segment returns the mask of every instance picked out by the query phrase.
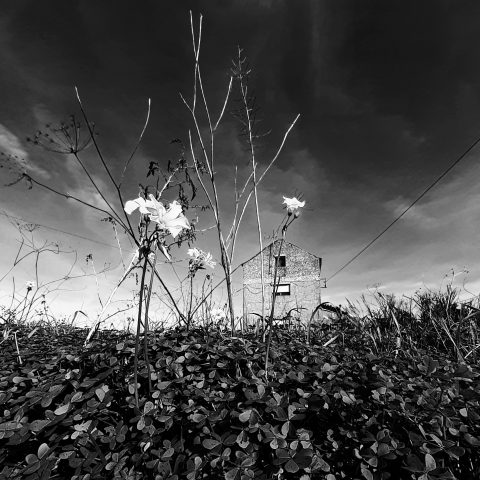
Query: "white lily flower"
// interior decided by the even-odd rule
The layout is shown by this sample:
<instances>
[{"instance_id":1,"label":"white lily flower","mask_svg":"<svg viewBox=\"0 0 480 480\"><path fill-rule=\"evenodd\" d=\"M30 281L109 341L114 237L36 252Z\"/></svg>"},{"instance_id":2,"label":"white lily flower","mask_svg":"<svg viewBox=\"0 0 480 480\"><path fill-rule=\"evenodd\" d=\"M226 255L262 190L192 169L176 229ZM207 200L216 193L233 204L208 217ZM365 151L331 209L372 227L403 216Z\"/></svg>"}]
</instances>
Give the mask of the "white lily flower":
<instances>
[{"instance_id":1,"label":"white lily flower","mask_svg":"<svg viewBox=\"0 0 480 480\"><path fill-rule=\"evenodd\" d=\"M130 214L138 208L141 214L150 215L150 220L158 223L161 229L166 230L175 238L183 229L189 229L190 225L187 218L183 215L181 205L176 201L170 203L168 209L151 194L150 193L148 201L140 197L132 201L127 201L124 207L125 211Z\"/></svg>"},{"instance_id":2,"label":"white lily flower","mask_svg":"<svg viewBox=\"0 0 480 480\"><path fill-rule=\"evenodd\" d=\"M287 211L289 214L296 213L298 209L304 207L306 202L304 200L303 202L299 201L296 197L291 198L283 197L284 201L282 202L286 205Z\"/></svg>"},{"instance_id":3,"label":"white lily flower","mask_svg":"<svg viewBox=\"0 0 480 480\"><path fill-rule=\"evenodd\" d=\"M150 196L151 202L153 203L153 207L147 207L150 212L150 219L159 224L160 228L164 230L168 230L174 238L184 229L189 229L190 225L187 219L182 212L182 207L177 201L173 201L169 206L167 210L162 203L157 201L151 194Z\"/></svg>"}]
</instances>

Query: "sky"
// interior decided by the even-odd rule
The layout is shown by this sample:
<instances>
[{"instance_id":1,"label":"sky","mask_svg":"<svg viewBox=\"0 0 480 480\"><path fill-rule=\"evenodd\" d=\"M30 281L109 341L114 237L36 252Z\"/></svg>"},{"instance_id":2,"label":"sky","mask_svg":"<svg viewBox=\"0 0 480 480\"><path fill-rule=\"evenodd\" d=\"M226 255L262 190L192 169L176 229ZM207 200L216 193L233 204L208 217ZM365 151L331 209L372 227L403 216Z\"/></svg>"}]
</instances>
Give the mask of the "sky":
<instances>
[{"instance_id":1,"label":"sky","mask_svg":"<svg viewBox=\"0 0 480 480\"><path fill-rule=\"evenodd\" d=\"M80 114L75 92L76 85L90 120L95 122L99 144L114 177L118 179L144 125L148 98L152 99L149 125L121 188L125 199L136 198L150 161L157 161L164 168L179 156L178 138L188 145L188 133L195 125L179 94L192 99L194 64L190 26L190 10L197 28L200 13L203 17L200 64L208 105L216 118L221 110L229 80L231 63L240 46L252 70L249 86L257 101L260 138L255 149L260 172L270 163L294 117L300 115L280 155L259 188L260 215L265 243L283 218L282 196L299 196L307 202L298 220L289 228L287 240L323 258L322 276L329 279L321 299L340 305L376 288L401 296L423 289L439 289L451 281L469 297L480 290L479 247L480 194L478 188L480 146L473 149L448 175L386 233L342 272L334 274L389 224L480 136L480 3L473 1L413 1L221 0L169 2L85 1L49 1L48 8L40 1L3 2L0 20L0 152L4 152L0 180L0 304L9 304L14 291L17 305L26 296L25 282L35 278L34 254L13 266L22 240L12 216L41 225L30 234L38 247L45 242L58 243L60 251L40 254L38 285L72 274L90 275L66 282L48 296L49 307L70 317L79 309L92 319L120 277L134 250L119 231L121 256L113 230L97 212L35 185L31 190L24 182L4 187L18 177L8 156L14 156L33 178L55 189L101 205L101 200L72 156L51 153L26 141L38 130ZM216 166L222 218L227 226L233 215L235 167L240 179L249 172L250 155L237 118L238 89L235 85L216 138ZM258 251L254 205L249 206L239 238L234 267ZM116 194L93 148L80 152L96 182L120 211ZM185 274L187 249L172 249L176 267L162 263L160 270L173 289ZM198 233L195 245L219 257L212 230ZM213 226L211 212L185 212L189 219L198 217L197 230ZM132 279L117 291L114 302L131 301L135 285ZM241 275L235 276L236 302L241 307ZM220 280L220 267L205 273L210 273ZM202 132L206 133L205 116L201 117ZM176 199L172 191L164 200ZM91 253L95 263L84 260ZM215 299L221 306L224 295Z\"/></svg>"}]
</instances>

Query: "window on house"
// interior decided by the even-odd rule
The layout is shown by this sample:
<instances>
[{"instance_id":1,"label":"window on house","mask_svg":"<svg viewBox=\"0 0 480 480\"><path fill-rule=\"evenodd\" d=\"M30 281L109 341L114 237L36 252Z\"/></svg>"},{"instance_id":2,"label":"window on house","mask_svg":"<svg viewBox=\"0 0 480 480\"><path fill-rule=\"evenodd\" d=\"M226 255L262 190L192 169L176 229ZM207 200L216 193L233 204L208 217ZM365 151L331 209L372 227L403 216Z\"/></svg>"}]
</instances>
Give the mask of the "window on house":
<instances>
[{"instance_id":1,"label":"window on house","mask_svg":"<svg viewBox=\"0 0 480 480\"><path fill-rule=\"evenodd\" d=\"M276 262L276 266L279 267L286 267L286 259L285 255L275 256Z\"/></svg>"},{"instance_id":2,"label":"window on house","mask_svg":"<svg viewBox=\"0 0 480 480\"><path fill-rule=\"evenodd\" d=\"M275 294L278 296L290 295L290 284L278 284L276 290Z\"/></svg>"}]
</instances>

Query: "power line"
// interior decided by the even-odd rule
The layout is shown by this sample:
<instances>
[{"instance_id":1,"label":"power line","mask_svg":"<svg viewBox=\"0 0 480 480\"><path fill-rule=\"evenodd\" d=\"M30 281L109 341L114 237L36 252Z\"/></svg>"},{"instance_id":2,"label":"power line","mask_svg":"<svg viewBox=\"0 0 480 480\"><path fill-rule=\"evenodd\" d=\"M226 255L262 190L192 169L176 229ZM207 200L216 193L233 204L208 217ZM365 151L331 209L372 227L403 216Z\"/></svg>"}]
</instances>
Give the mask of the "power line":
<instances>
[{"instance_id":1,"label":"power line","mask_svg":"<svg viewBox=\"0 0 480 480\"><path fill-rule=\"evenodd\" d=\"M11 215L4 212L0 212L0 215L4 216L8 218L12 218L28 224L36 225L43 228L64 234L85 240L94 243L114 248L118 249L118 246L110 244L81 235L69 232L59 229L38 223L39 222L30 222L22 218Z\"/></svg>"},{"instance_id":2,"label":"power line","mask_svg":"<svg viewBox=\"0 0 480 480\"><path fill-rule=\"evenodd\" d=\"M394 225L417 203L435 186L473 149L480 141L480 137L479 137L433 182L399 215L381 232L355 255L332 275L327 280L327 282L336 276L354 261L383 235Z\"/></svg>"}]
</instances>

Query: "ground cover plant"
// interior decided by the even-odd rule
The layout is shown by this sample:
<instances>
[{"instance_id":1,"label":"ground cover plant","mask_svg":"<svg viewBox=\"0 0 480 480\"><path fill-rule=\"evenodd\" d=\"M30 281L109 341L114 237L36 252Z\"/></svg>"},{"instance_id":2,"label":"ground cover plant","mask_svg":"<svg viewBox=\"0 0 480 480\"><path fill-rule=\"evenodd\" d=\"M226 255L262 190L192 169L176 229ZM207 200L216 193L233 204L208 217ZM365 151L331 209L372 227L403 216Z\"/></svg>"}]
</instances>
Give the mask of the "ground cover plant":
<instances>
[{"instance_id":1,"label":"ground cover plant","mask_svg":"<svg viewBox=\"0 0 480 480\"><path fill-rule=\"evenodd\" d=\"M58 327L3 324L0 382L0 461L2 478L67 478L246 479L250 478L357 479L477 479L480 471L480 370L477 363L459 362L454 351L438 349L433 345L396 351L395 327L383 330L388 342L373 341L368 331L357 328L354 318L345 317L328 325L313 325L308 346L305 329L274 328L268 380L264 372L265 343L250 331L237 338L213 326L150 331L148 346L149 369L141 357L138 366L138 409L135 400L134 375L135 337L125 332L100 330L86 348L81 346L87 332L70 326Z\"/></svg>"}]
</instances>

